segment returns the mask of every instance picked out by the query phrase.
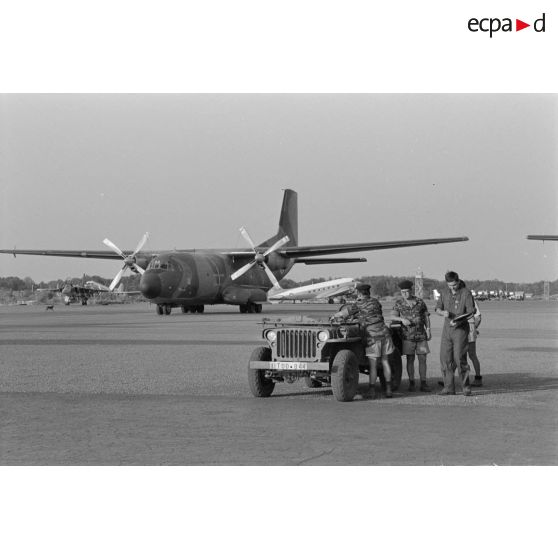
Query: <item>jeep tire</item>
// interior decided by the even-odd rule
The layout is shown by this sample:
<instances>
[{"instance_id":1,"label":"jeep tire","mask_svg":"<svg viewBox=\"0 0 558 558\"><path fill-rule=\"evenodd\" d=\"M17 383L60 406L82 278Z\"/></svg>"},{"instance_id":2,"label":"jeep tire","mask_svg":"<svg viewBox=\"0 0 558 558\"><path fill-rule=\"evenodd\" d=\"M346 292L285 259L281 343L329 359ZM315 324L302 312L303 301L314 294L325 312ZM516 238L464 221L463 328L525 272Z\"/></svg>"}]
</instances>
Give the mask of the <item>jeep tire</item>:
<instances>
[{"instance_id":1,"label":"jeep tire","mask_svg":"<svg viewBox=\"0 0 558 558\"><path fill-rule=\"evenodd\" d=\"M269 378L265 378L265 370L252 369L248 368L248 379L250 390L255 397L269 397L273 391L275 386L275 382ZM250 361L271 361L271 349L268 347L258 347L251 353Z\"/></svg>"},{"instance_id":2,"label":"jeep tire","mask_svg":"<svg viewBox=\"0 0 558 558\"><path fill-rule=\"evenodd\" d=\"M334 397L339 401L343 402L352 401L357 391L359 380L359 371L357 358L351 350L343 349L338 352L335 357L331 369L331 383Z\"/></svg>"},{"instance_id":3,"label":"jeep tire","mask_svg":"<svg viewBox=\"0 0 558 558\"><path fill-rule=\"evenodd\" d=\"M396 346L394 350L389 356L389 362L391 370L392 376L392 389L396 390L400 387L402 376L402 357L399 350Z\"/></svg>"}]
</instances>

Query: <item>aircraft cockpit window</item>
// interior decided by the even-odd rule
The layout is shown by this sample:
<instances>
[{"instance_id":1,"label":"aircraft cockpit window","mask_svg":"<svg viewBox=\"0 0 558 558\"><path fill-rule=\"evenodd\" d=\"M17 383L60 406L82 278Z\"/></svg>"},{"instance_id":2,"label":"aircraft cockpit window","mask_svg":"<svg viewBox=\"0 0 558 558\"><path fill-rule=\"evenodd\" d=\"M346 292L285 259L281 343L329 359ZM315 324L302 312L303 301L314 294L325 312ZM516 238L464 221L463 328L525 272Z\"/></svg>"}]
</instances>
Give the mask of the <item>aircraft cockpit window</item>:
<instances>
[{"instance_id":1,"label":"aircraft cockpit window","mask_svg":"<svg viewBox=\"0 0 558 558\"><path fill-rule=\"evenodd\" d=\"M162 261L158 258L154 258L150 263L148 268L150 269L157 270L159 269L164 270L178 271L177 265L170 261Z\"/></svg>"}]
</instances>

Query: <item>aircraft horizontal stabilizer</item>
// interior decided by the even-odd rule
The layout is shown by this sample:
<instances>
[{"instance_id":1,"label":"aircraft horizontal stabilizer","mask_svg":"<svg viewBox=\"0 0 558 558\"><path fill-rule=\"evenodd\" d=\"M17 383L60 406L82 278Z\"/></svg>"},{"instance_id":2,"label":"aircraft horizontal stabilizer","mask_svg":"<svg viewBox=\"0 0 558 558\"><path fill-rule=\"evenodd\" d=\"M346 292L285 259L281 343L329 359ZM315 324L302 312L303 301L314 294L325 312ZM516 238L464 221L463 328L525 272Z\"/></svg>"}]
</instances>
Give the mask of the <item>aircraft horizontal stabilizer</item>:
<instances>
[{"instance_id":1,"label":"aircraft horizontal stabilizer","mask_svg":"<svg viewBox=\"0 0 558 558\"><path fill-rule=\"evenodd\" d=\"M528 234L527 239L532 240L540 240L544 241L547 240L554 241L558 241L558 235L529 235Z\"/></svg>"},{"instance_id":2,"label":"aircraft horizontal stabilizer","mask_svg":"<svg viewBox=\"0 0 558 558\"><path fill-rule=\"evenodd\" d=\"M448 238L438 238L400 241L373 242L365 243L343 244L309 246L287 247L277 252L282 256L288 258L293 258L317 256L362 251L367 251L427 245L468 241L469 237L452 237Z\"/></svg>"}]
</instances>

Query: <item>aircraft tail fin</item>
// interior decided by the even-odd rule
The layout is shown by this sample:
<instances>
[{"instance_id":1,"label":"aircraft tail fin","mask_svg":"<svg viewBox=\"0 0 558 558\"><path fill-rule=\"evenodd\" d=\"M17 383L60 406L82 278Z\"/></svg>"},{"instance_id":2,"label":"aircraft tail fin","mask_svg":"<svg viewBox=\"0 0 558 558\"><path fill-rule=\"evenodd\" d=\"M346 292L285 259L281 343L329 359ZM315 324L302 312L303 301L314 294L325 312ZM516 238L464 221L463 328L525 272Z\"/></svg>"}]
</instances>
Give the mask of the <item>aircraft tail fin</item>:
<instances>
[{"instance_id":1,"label":"aircraft tail fin","mask_svg":"<svg viewBox=\"0 0 558 558\"><path fill-rule=\"evenodd\" d=\"M285 246L298 246L298 211L297 192L290 189L285 189L279 222L277 234L264 242L261 246L270 246L278 240L287 235L289 239Z\"/></svg>"}]
</instances>

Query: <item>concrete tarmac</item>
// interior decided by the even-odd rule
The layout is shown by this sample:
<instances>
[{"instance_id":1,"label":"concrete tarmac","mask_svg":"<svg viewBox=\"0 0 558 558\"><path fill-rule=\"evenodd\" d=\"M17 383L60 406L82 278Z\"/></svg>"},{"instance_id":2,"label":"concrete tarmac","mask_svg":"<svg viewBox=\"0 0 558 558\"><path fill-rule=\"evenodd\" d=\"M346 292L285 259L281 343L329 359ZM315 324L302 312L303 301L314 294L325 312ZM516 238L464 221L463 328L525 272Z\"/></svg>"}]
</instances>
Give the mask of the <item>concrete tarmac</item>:
<instances>
[{"instance_id":1,"label":"concrete tarmac","mask_svg":"<svg viewBox=\"0 0 558 558\"><path fill-rule=\"evenodd\" d=\"M240 314L236 308L223 306L207 307L204 315L181 314L176 308L170 316L158 316L149 304L56 307L53 313L40 306L0 306L0 465L493 465L545 465L558 463L558 303L550 301L482 303L483 322L477 345L485 386L473 389L473 397L408 393L405 379L395 398L336 403L329 388L309 389L301 381L278 385L270 399L253 399L247 385L246 367L252 348L262 344L259 321L266 316L327 318L337 307L325 304L265 305L263 315ZM439 343L442 319L434 315L428 377L435 393L439 376ZM367 376L361 376L361 390L367 386ZM383 300L385 314L392 304Z\"/></svg>"}]
</instances>

